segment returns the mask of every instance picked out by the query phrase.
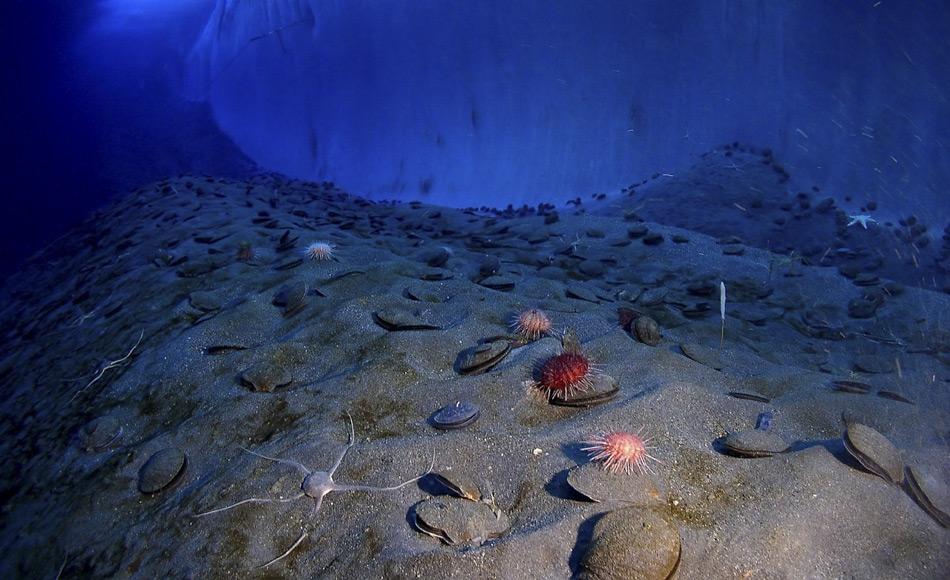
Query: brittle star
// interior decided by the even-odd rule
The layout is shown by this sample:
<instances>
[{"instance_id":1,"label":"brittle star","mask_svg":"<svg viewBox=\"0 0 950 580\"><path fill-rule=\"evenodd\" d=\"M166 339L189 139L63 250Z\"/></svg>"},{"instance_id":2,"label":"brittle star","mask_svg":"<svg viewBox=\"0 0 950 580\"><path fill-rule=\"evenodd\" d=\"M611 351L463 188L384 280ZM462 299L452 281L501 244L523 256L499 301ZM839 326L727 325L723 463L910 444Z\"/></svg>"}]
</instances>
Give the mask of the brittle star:
<instances>
[{"instance_id":1,"label":"brittle star","mask_svg":"<svg viewBox=\"0 0 950 580\"><path fill-rule=\"evenodd\" d=\"M326 495L332 492L355 491L394 491L419 480L432 472L435 460L434 456L427 471L416 477L391 487L377 487L358 485L341 484L334 482L333 475L340 466L350 448L355 445L355 433L351 416L347 413L350 425L350 431L348 443L329 471L321 471L311 470L298 461L269 457L242 447L241 449L251 454L268 460L293 466L300 470L304 476L301 486L301 492L291 497L282 499L254 498L249 498L228 506L194 515L200 517L228 510L247 503L285 503L297 500L306 496L314 500L313 517L317 514ZM281 555L258 567L265 568L281 560L291 554L303 541L307 536L308 532L304 530L296 541Z\"/></svg>"},{"instance_id":2,"label":"brittle star","mask_svg":"<svg viewBox=\"0 0 950 580\"><path fill-rule=\"evenodd\" d=\"M75 392L73 396L69 399L68 403L70 403L83 392L100 379L101 379L105 372L120 365L122 363L126 361L140 344L144 336L144 330L143 328L138 339L125 356L111 361L105 361L99 369L92 380L91 380L83 387Z\"/></svg>"}]
</instances>

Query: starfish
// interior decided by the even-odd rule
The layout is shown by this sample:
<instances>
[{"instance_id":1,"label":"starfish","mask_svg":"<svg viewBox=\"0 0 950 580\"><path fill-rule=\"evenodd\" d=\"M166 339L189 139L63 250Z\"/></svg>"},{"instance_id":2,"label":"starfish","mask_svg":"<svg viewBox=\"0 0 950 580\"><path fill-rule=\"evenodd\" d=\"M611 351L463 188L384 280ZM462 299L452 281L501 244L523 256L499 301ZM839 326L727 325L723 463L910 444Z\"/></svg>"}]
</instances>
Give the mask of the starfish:
<instances>
[{"instance_id":1,"label":"starfish","mask_svg":"<svg viewBox=\"0 0 950 580\"><path fill-rule=\"evenodd\" d=\"M313 500L313 516L317 515L327 494L334 492L361 491L368 492L377 492L394 491L419 480L432 472L435 460L434 454L428 469L425 473L393 486L381 487L346 484L335 482L333 477L348 452L355 444L355 433L352 419L348 413L350 428L348 443L328 471L322 471L310 469L298 461L267 456L242 447L241 449L252 455L274 462L294 466L303 476L300 493L288 498L251 498L242 500L228 506L196 514L195 517L201 517L229 510L248 503L286 503L307 497ZM305 528L296 542L281 555L258 567L266 568L289 556L308 536L308 532Z\"/></svg>"},{"instance_id":2,"label":"starfish","mask_svg":"<svg viewBox=\"0 0 950 580\"><path fill-rule=\"evenodd\" d=\"M859 222L866 230L867 228L867 223L870 222L876 223L875 219L869 215L865 214L860 214L858 215L853 215L847 216L852 220L847 224L849 227Z\"/></svg>"}]
</instances>

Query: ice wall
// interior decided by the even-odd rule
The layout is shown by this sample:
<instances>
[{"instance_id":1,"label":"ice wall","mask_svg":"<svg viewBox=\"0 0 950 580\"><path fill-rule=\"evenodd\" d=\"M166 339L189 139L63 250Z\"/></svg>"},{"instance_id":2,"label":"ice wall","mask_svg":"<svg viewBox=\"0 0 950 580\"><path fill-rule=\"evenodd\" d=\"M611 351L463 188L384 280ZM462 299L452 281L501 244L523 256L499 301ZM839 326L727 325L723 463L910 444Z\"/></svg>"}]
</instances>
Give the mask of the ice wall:
<instances>
[{"instance_id":1,"label":"ice wall","mask_svg":"<svg viewBox=\"0 0 950 580\"><path fill-rule=\"evenodd\" d=\"M193 97L210 101L217 122L249 156L266 167L301 178L334 180L354 192L377 197L423 198L455 205L529 203L613 190L657 171L674 171L715 145L736 140L773 148L794 174L838 194L919 211L927 208L947 216L945 193L950 185L950 155L945 151L950 109L947 99L950 23L941 2L885 3L822 0L790 2L716 0L642 1L623 0L480 2L346 0L219 0L189 60L189 88Z\"/></svg>"}]
</instances>

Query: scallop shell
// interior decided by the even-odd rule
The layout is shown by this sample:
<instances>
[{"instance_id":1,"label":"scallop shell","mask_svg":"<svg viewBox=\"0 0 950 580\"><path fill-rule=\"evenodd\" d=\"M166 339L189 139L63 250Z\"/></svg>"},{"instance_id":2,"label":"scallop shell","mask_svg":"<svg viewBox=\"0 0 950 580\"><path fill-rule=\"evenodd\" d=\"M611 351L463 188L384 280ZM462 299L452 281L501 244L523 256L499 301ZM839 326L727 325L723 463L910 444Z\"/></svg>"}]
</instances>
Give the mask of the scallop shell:
<instances>
[{"instance_id":1,"label":"scallop shell","mask_svg":"<svg viewBox=\"0 0 950 580\"><path fill-rule=\"evenodd\" d=\"M666 517L656 510L632 507L616 510L605 514L594 524L592 537L589 546L580 563L580 570L577 577L583 580L628 580L633 578L656 579L667 579L673 576L679 564L681 555L681 541L679 531Z\"/></svg>"},{"instance_id":2,"label":"scallop shell","mask_svg":"<svg viewBox=\"0 0 950 580\"><path fill-rule=\"evenodd\" d=\"M781 437L772 432L759 429L754 429L737 432L728 434L723 442L724 447L733 454L744 457L754 458L767 457L784 452L789 446Z\"/></svg>"},{"instance_id":3,"label":"scallop shell","mask_svg":"<svg viewBox=\"0 0 950 580\"><path fill-rule=\"evenodd\" d=\"M848 422L843 437L845 448L853 456L869 471L896 485L902 485L904 474L904 466L899 450L882 434L869 426L855 422Z\"/></svg>"},{"instance_id":4,"label":"scallop shell","mask_svg":"<svg viewBox=\"0 0 950 580\"><path fill-rule=\"evenodd\" d=\"M179 448L169 447L154 453L142 466L139 471L138 489L143 493L149 494L156 493L166 488L175 482L185 470L187 459L186 454Z\"/></svg>"},{"instance_id":5,"label":"scallop shell","mask_svg":"<svg viewBox=\"0 0 950 580\"><path fill-rule=\"evenodd\" d=\"M662 496L653 480L646 475L638 473L626 474L608 472L600 464L589 462L570 469L567 476L567 483L576 492L593 502L601 502L611 500L621 501L636 505L661 505L663 501Z\"/></svg>"}]
</instances>

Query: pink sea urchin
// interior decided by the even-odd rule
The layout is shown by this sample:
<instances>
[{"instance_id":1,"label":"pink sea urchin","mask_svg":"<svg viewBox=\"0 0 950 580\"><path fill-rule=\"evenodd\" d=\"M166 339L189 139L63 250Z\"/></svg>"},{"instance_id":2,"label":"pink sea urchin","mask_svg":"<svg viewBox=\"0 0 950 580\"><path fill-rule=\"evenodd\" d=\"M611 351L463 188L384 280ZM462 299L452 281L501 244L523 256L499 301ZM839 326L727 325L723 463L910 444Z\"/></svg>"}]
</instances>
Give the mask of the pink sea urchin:
<instances>
[{"instance_id":1,"label":"pink sea urchin","mask_svg":"<svg viewBox=\"0 0 950 580\"><path fill-rule=\"evenodd\" d=\"M550 320L544 312L538 309L529 309L519 314L515 319L513 323L514 330L521 335L529 340L536 340L542 336L550 332L552 325Z\"/></svg>"},{"instance_id":2,"label":"pink sea urchin","mask_svg":"<svg viewBox=\"0 0 950 580\"><path fill-rule=\"evenodd\" d=\"M602 433L584 442L589 446L582 449L588 452L592 461L602 461L605 469L611 473L622 473L630 474L635 470L641 473L645 472L652 472L647 460L659 461L648 453L653 448L648 446L650 438L643 439L639 433L618 431L609 433Z\"/></svg>"},{"instance_id":3,"label":"pink sea urchin","mask_svg":"<svg viewBox=\"0 0 950 580\"><path fill-rule=\"evenodd\" d=\"M324 261L332 259L335 246L331 243L323 241L310 243L304 250L305 256L312 260Z\"/></svg>"}]
</instances>

